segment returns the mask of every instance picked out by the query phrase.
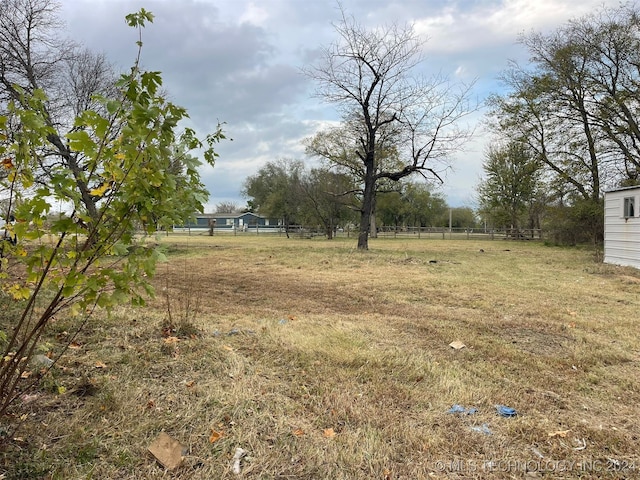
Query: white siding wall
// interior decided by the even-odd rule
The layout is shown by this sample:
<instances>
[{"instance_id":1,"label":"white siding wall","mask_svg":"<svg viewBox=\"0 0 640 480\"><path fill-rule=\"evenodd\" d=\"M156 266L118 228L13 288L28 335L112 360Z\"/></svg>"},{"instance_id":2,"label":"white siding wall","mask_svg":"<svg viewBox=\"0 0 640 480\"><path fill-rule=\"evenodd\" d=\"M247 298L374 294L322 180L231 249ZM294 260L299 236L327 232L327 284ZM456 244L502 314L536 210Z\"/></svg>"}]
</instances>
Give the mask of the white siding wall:
<instances>
[{"instance_id":1,"label":"white siding wall","mask_svg":"<svg viewBox=\"0 0 640 480\"><path fill-rule=\"evenodd\" d=\"M640 188L605 192L605 229L604 252L604 261L607 263L640 268ZM624 199L632 196L635 200L633 218L624 218Z\"/></svg>"}]
</instances>

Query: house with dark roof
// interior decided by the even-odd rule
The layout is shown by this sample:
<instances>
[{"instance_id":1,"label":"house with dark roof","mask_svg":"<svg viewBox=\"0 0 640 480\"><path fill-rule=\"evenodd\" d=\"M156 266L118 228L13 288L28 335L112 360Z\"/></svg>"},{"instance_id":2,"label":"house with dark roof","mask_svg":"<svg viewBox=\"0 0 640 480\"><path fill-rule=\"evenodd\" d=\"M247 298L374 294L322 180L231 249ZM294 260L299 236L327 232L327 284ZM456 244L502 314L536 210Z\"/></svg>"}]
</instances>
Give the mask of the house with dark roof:
<instances>
[{"instance_id":1,"label":"house with dark roof","mask_svg":"<svg viewBox=\"0 0 640 480\"><path fill-rule=\"evenodd\" d=\"M176 226L178 227L194 229L208 229L213 225L216 230L220 229L239 230L245 230L253 228L277 228L279 223L277 219L270 219L264 216L250 212L239 213L219 213L199 214L195 215L195 220L192 220L182 226Z\"/></svg>"}]
</instances>

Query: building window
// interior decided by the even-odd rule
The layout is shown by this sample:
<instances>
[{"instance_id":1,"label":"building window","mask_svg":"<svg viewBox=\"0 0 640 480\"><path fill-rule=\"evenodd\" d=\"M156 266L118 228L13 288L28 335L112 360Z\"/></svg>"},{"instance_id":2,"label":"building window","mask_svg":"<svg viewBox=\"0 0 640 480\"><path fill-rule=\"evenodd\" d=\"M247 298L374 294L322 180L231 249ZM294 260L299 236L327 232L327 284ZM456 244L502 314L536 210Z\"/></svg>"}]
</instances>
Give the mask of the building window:
<instances>
[{"instance_id":1,"label":"building window","mask_svg":"<svg viewBox=\"0 0 640 480\"><path fill-rule=\"evenodd\" d=\"M624 200L624 218L636 217L635 211L636 209L635 202L635 197L625 197Z\"/></svg>"}]
</instances>

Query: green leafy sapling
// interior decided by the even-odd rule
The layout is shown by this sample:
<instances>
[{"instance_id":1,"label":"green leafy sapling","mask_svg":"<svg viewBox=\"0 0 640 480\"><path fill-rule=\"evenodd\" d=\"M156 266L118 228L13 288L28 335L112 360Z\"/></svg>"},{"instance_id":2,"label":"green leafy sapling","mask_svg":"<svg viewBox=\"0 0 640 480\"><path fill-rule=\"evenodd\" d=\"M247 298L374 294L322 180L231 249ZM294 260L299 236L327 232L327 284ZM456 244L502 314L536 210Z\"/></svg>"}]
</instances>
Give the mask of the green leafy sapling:
<instances>
[{"instance_id":1,"label":"green leafy sapling","mask_svg":"<svg viewBox=\"0 0 640 480\"><path fill-rule=\"evenodd\" d=\"M118 97L95 96L96 108L84 111L76 117L71 130L58 150L61 161L48 162L52 143L59 139L52 127L46 96L39 89L30 94L21 90L19 100L10 102L5 116L0 117L0 176L0 185L9 195L9 210L16 220L6 227L19 240L16 245L3 243L0 261L0 299L18 313L1 325L0 347L4 349L0 364L0 414L5 413L22 389L20 379L42 335L52 318L62 312L77 319L77 327L81 328L96 307L108 309L125 302L141 306L154 291L150 283L157 262L164 257L154 243L145 242L147 237L160 229L168 229L202 210L208 194L197 171L202 162L190 152L200 151L206 164L213 165L217 156L213 146L225 138L220 126L202 142L192 129L180 129L180 123L188 117L187 110L166 100L161 93L162 78L159 72L142 71L139 67L142 28L153 21L153 14L142 9L126 17L127 24L139 30L138 56L130 73L122 75L117 82ZM39 181L39 170L47 163L47 181ZM65 205L64 212L54 213L53 205Z\"/></svg>"}]
</instances>

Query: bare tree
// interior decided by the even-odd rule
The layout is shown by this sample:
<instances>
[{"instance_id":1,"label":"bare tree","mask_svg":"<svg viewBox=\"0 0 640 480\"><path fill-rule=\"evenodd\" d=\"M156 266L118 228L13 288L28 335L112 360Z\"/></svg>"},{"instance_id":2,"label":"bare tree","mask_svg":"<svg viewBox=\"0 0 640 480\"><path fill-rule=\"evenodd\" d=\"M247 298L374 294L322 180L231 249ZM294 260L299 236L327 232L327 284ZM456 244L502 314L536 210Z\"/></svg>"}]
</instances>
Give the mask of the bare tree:
<instances>
[{"instance_id":1,"label":"bare tree","mask_svg":"<svg viewBox=\"0 0 640 480\"><path fill-rule=\"evenodd\" d=\"M321 59L317 64L306 69L305 73L318 83L317 96L337 106L350 130L357 132L354 148L361 169L362 195L358 249L367 249L377 182L382 179L397 181L414 173L438 176L439 162L444 161L470 137L471 129L459 127L460 120L478 108L469 101L471 86L454 86L441 76L428 80L413 74L416 68L423 60L422 51L423 43L416 34L412 26L401 27L394 25L367 30L341 9L341 21L334 25L338 38L336 42L323 49ZM397 148L399 162L390 162L391 168L379 164L381 150ZM337 151L335 158L343 160L348 157Z\"/></svg>"},{"instance_id":2,"label":"bare tree","mask_svg":"<svg viewBox=\"0 0 640 480\"><path fill-rule=\"evenodd\" d=\"M70 116L74 117L89 109L100 109L101 105L95 99L96 94L111 96L116 94L115 77L112 66L104 54L92 52L86 49L77 50L65 60L65 76L61 79L60 92L62 105L69 110Z\"/></svg>"},{"instance_id":3,"label":"bare tree","mask_svg":"<svg viewBox=\"0 0 640 480\"><path fill-rule=\"evenodd\" d=\"M216 213L225 214L229 214L234 213L238 211L238 205L234 202L229 201L227 202L221 202L217 204L216 205Z\"/></svg>"},{"instance_id":4,"label":"bare tree","mask_svg":"<svg viewBox=\"0 0 640 480\"><path fill-rule=\"evenodd\" d=\"M5 0L0 3L0 81L2 85L2 100L20 101L20 88L31 94L37 89L52 90L59 82L61 71L66 60L71 57L74 46L69 42L61 39L58 33L62 27L62 23L57 16L59 5L53 0Z\"/></svg>"}]
</instances>

